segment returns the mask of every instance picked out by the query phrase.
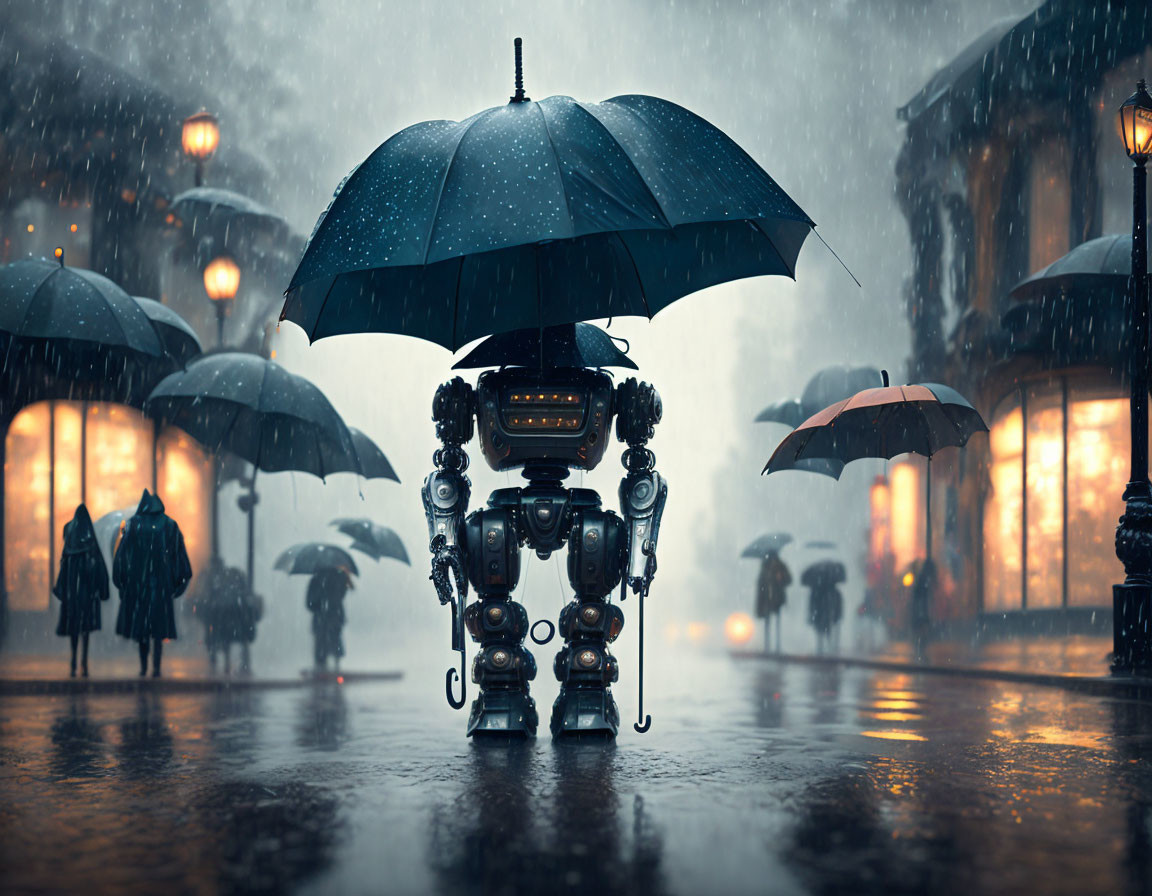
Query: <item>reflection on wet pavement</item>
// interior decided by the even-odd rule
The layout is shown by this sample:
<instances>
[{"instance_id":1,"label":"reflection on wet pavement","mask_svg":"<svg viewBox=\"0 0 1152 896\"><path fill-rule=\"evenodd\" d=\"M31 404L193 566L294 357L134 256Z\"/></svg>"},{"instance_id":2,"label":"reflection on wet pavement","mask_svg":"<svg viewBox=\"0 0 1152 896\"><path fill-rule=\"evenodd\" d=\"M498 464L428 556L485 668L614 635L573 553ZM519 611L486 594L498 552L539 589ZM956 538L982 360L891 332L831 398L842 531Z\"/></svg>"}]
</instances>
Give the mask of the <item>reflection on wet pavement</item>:
<instances>
[{"instance_id":1,"label":"reflection on wet pavement","mask_svg":"<svg viewBox=\"0 0 1152 896\"><path fill-rule=\"evenodd\" d=\"M0 699L0 890L221 892L583 893L1138 893L1152 893L1152 706L1010 684L827 667L700 659L689 672L668 671L653 732L641 738L627 729L618 742L473 745L462 738L463 717L441 707L434 685L326 683L296 691L222 691L202 694L68 695Z\"/></svg>"}]
</instances>

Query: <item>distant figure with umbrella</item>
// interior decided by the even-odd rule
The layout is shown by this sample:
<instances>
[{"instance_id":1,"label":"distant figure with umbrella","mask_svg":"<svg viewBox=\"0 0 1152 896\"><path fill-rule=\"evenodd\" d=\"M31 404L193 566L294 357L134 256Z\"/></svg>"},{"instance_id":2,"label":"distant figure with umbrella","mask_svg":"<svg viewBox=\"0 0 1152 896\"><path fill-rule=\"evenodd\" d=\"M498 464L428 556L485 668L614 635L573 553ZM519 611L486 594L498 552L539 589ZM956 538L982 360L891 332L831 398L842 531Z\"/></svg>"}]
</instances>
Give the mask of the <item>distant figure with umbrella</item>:
<instances>
[{"instance_id":1,"label":"distant figure with umbrella","mask_svg":"<svg viewBox=\"0 0 1152 896\"><path fill-rule=\"evenodd\" d=\"M785 533L774 533L760 537L746 548L741 556L762 560L757 582L755 616L764 620L764 649L767 654L771 649L770 644L771 620L776 619L776 653L781 651L780 613L787 600L787 588L792 582L792 575L780 556L780 552L793 538Z\"/></svg>"},{"instance_id":2,"label":"distant figure with umbrella","mask_svg":"<svg viewBox=\"0 0 1152 896\"><path fill-rule=\"evenodd\" d=\"M53 588L53 593L61 603L56 635L69 637L71 648L70 675L76 677L78 641L82 643L82 677L88 677L89 633L101 628L101 602L108 600L110 595L108 573L88 510L83 503L77 507L72 520L65 525L63 532L63 548L57 580Z\"/></svg>"},{"instance_id":3,"label":"distant figure with umbrella","mask_svg":"<svg viewBox=\"0 0 1152 896\"><path fill-rule=\"evenodd\" d=\"M613 316L651 316L685 295L724 282L760 275L794 276L799 250L815 224L743 149L712 124L675 104L651 96L629 95L589 104L558 95L533 102L524 89L521 40L515 39L516 89L509 102L458 122L424 122L387 141L348 176L320 220L288 289L282 317L303 327L310 340L358 331L402 333L456 350L475 339L490 337L468 366L500 368L481 373L475 388L459 377L441 386L432 401L439 447L423 491L436 596L452 610L452 648L460 654L461 673L447 671L447 701L462 709L467 632L481 645L473 675L480 688L468 721L468 735L523 737L535 735L539 717L528 689L537 665L522 643L529 632L526 608L511 599L519 576L521 544L543 558L566 548L573 598L558 619L564 646L552 667L561 684L550 726L554 736L616 736L620 713L610 690L620 670L608 647L622 631L623 613L610 599L618 586L636 595L639 641L638 732L648 731L651 719L643 714L643 612L654 575L660 523L668 489L648 446L663 413L656 388L630 377L616 386L602 368L604 333L571 325ZM626 471L619 487L620 515L607 511L595 491L562 485L572 470L593 470L604 457L614 424ZM485 509L470 512L466 446L477 433L485 461L497 472L521 469L527 485L493 492ZM470 583L480 601L467 604Z\"/></svg>"},{"instance_id":4,"label":"distant figure with umbrella","mask_svg":"<svg viewBox=\"0 0 1152 896\"><path fill-rule=\"evenodd\" d=\"M800 582L809 589L808 620L816 634L816 652L823 655L834 642L834 631L843 616L843 597L837 586L845 581L845 568L841 562L833 560L821 560L806 568Z\"/></svg>"},{"instance_id":5,"label":"distant figure with umbrella","mask_svg":"<svg viewBox=\"0 0 1152 896\"><path fill-rule=\"evenodd\" d=\"M113 582L121 595L115 633L139 643L140 676L146 675L150 642L152 649L152 675L157 678L161 675L162 643L177 638L173 601L184 593L193 574L182 534L176 521L166 514L162 500L145 489L135 515L127 522L113 561Z\"/></svg>"},{"instance_id":6,"label":"distant figure with umbrella","mask_svg":"<svg viewBox=\"0 0 1152 896\"><path fill-rule=\"evenodd\" d=\"M208 652L210 669L214 673L217 668L218 656L223 653L223 670L225 675L231 675L231 650L233 643L240 646L240 672L247 673L251 670L250 645L255 641L257 625L263 613L263 600L250 592L245 574L240 568L227 566L220 557L211 559L207 586L203 591L196 608L204 628L205 645Z\"/></svg>"},{"instance_id":7,"label":"distant figure with umbrella","mask_svg":"<svg viewBox=\"0 0 1152 896\"><path fill-rule=\"evenodd\" d=\"M950 387L935 383L888 386L888 371L881 371L884 385L879 388L866 389L815 414L795 429L778 445L762 471L767 474L796 467L798 463L815 458L835 460L845 463L864 458L889 458L906 453L922 454L928 459L925 481L925 558L932 559L932 456L944 447L963 447L976 432L988 432L984 420L966 399ZM917 653L921 654L931 626L930 612L936 577L934 564L919 591L918 606L910 613Z\"/></svg>"},{"instance_id":8,"label":"distant figure with umbrella","mask_svg":"<svg viewBox=\"0 0 1152 896\"><path fill-rule=\"evenodd\" d=\"M312 617L311 627L314 640L314 664L317 675L326 672L328 658L332 659L336 671L345 652L342 634L346 619L344 599L348 591L354 588L352 576L360 574L355 562L347 552L337 546L318 543L308 543L288 548L276 561L275 568L293 575L300 574L310 575L305 604Z\"/></svg>"}]
</instances>

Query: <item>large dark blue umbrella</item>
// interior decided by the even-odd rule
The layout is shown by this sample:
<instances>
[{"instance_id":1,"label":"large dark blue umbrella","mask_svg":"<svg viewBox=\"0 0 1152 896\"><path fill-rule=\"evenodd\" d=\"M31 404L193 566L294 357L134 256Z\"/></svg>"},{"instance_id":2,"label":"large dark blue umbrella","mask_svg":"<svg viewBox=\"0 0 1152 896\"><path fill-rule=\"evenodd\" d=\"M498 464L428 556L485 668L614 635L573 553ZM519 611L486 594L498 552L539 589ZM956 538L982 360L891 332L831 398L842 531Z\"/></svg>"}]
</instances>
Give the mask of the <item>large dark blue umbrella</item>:
<instances>
[{"instance_id":1,"label":"large dark blue umbrella","mask_svg":"<svg viewBox=\"0 0 1152 896\"><path fill-rule=\"evenodd\" d=\"M352 575L360 575L354 560L348 552L335 545L313 542L294 545L282 552L275 562L274 569L293 575L311 575L323 569L340 569Z\"/></svg>"},{"instance_id":2,"label":"large dark blue umbrella","mask_svg":"<svg viewBox=\"0 0 1152 896\"><path fill-rule=\"evenodd\" d=\"M288 234L291 228L283 217L247 196L230 190L212 187L196 187L178 195L173 200L170 210L195 236L205 232L226 234L234 223L263 227L275 234Z\"/></svg>"},{"instance_id":3,"label":"large dark blue umbrella","mask_svg":"<svg viewBox=\"0 0 1152 896\"><path fill-rule=\"evenodd\" d=\"M742 558L762 559L772 553L777 553L793 541L793 537L789 533L779 532L762 534L746 547L741 554Z\"/></svg>"},{"instance_id":4,"label":"large dark blue umbrella","mask_svg":"<svg viewBox=\"0 0 1152 896\"><path fill-rule=\"evenodd\" d=\"M352 539L351 549L358 550L378 561L384 557L389 557L410 565L410 561L401 539L394 530L378 524L367 518L342 518L331 521L330 524Z\"/></svg>"},{"instance_id":5,"label":"large dark blue umbrella","mask_svg":"<svg viewBox=\"0 0 1152 896\"><path fill-rule=\"evenodd\" d=\"M712 124L676 104L650 96L627 95L592 104L557 95L534 103L519 90L509 103L458 121L428 121L409 127L386 141L347 177L319 221L289 287L282 317L300 325L312 340L349 332L393 332L431 340L454 351L472 340L495 333L625 315L651 317L677 298L719 283L759 275L793 275L799 250L814 225L807 215L744 150Z\"/></svg>"},{"instance_id":6,"label":"large dark blue umbrella","mask_svg":"<svg viewBox=\"0 0 1152 896\"><path fill-rule=\"evenodd\" d=\"M580 367L591 368L619 367L638 369L636 365L605 331L589 323L571 323L542 329L523 329L488 337L460 361L453 365L453 369L471 369L488 367L513 366L544 368Z\"/></svg>"}]
</instances>

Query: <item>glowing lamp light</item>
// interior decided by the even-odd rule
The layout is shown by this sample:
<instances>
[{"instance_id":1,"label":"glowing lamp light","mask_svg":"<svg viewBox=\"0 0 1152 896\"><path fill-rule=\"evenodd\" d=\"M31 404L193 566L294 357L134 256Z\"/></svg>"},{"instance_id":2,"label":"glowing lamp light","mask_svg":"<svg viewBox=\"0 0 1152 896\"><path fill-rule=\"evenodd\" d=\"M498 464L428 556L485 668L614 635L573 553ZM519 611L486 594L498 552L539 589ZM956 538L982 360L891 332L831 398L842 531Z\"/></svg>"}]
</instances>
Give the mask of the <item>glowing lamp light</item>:
<instances>
[{"instance_id":1,"label":"glowing lamp light","mask_svg":"<svg viewBox=\"0 0 1152 896\"><path fill-rule=\"evenodd\" d=\"M220 136L218 122L215 116L201 109L200 112L187 118L183 122L181 139L183 152L191 159L200 162L208 160L218 148Z\"/></svg>"},{"instance_id":2,"label":"glowing lamp light","mask_svg":"<svg viewBox=\"0 0 1152 896\"><path fill-rule=\"evenodd\" d=\"M914 583L915 578L913 573L911 571L904 573L902 580L902 584L906 587L911 587Z\"/></svg>"},{"instance_id":3,"label":"glowing lamp light","mask_svg":"<svg viewBox=\"0 0 1152 896\"><path fill-rule=\"evenodd\" d=\"M741 612L737 612L730 615L725 622L725 634L729 642L737 646L741 646L749 642L752 637L754 624L750 616Z\"/></svg>"},{"instance_id":4,"label":"glowing lamp light","mask_svg":"<svg viewBox=\"0 0 1152 896\"><path fill-rule=\"evenodd\" d=\"M1147 92L1145 80L1141 79L1138 83L1136 92L1123 103L1119 111L1119 121L1126 152L1130 158L1137 162L1145 162L1152 151L1152 96Z\"/></svg>"},{"instance_id":5,"label":"glowing lamp light","mask_svg":"<svg viewBox=\"0 0 1152 896\"><path fill-rule=\"evenodd\" d=\"M219 256L208 263L204 270L203 279L206 292L209 298L214 302L226 302L234 299L238 290L240 279L240 268L233 259L227 256Z\"/></svg>"}]
</instances>

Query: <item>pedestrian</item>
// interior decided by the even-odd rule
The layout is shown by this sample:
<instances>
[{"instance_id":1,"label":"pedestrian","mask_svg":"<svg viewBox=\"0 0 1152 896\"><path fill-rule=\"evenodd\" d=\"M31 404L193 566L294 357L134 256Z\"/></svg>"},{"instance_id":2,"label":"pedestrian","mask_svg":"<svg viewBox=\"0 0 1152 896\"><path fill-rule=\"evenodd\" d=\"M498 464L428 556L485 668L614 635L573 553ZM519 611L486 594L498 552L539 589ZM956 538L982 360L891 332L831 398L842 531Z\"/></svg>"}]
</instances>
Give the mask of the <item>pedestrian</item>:
<instances>
[{"instance_id":1,"label":"pedestrian","mask_svg":"<svg viewBox=\"0 0 1152 896\"><path fill-rule=\"evenodd\" d=\"M914 574L910 611L910 629L914 643L917 659L923 658L930 635L932 612L937 583L937 575L936 564L932 558L926 558L921 564L918 572Z\"/></svg>"},{"instance_id":2,"label":"pedestrian","mask_svg":"<svg viewBox=\"0 0 1152 896\"><path fill-rule=\"evenodd\" d=\"M839 623L843 610L843 601L842 596L834 581L828 576L816 576L810 578L808 584L810 589L808 611L809 622L815 630L817 641L817 654L825 654L832 642L834 627Z\"/></svg>"},{"instance_id":3,"label":"pedestrian","mask_svg":"<svg viewBox=\"0 0 1152 896\"><path fill-rule=\"evenodd\" d=\"M192 569L178 524L165 513L162 500L145 489L135 514L127 523L113 561L113 582L119 591L121 600L116 626L116 633L139 643L140 676L146 675L150 641L152 646L152 677L160 677L163 641L177 638L173 601L183 593L192 577Z\"/></svg>"},{"instance_id":4,"label":"pedestrian","mask_svg":"<svg viewBox=\"0 0 1152 896\"><path fill-rule=\"evenodd\" d=\"M56 635L70 637L71 654L70 677L76 677L78 644L82 644L81 668L83 677L88 677L89 632L101 629L101 602L108 600L110 593L107 569L99 547L91 518L85 505L81 502L63 531L63 546L58 575L52 592L61 603Z\"/></svg>"},{"instance_id":5,"label":"pedestrian","mask_svg":"<svg viewBox=\"0 0 1152 896\"><path fill-rule=\"evenodd\" d=\"M772 618L776 619L776 652L780 651L781 644L780 621L780 613L787 599L787 588L792 582L791 573L776 551L771 551L763 558L757 584L756 616L764 620L764 649L767 653L770 649L769 638Z\"/></svg>"},{"instance_id":6,"label":"pedestrian","mask_svg":"<svg viewBox=\"0 0 1152 896\"><path fill-rule=\"evenodd\" d=\"M337 567L324 567L313 574L307 590L306 607L312 614L312 630L314 638L314 659L317 672L325 671L328 657L332 657L335 669L339 667L339 660L344 654L342 630L345 623L344 596L353 587L350 575L345 569Z\"/></svg>"},{"instance_id":7,"label":"pedestrian","mask_svg":"<svg viewBox=\"0 0 1152 896\"><path fill-rule=\"evenodd\" d=\"M250 645L255 639L257 623L262 616L263 604L261 598L250 593L244 573L236 567L227 567L219 557L213 559L208 585L201 600L197 602L197 610L205 629L205 644L208 651L210 670L215 673L219 654L223 654L225 675L231 675L231 644L240 644L240 672L250 672Z\"/></svg>"}]
</instances>

